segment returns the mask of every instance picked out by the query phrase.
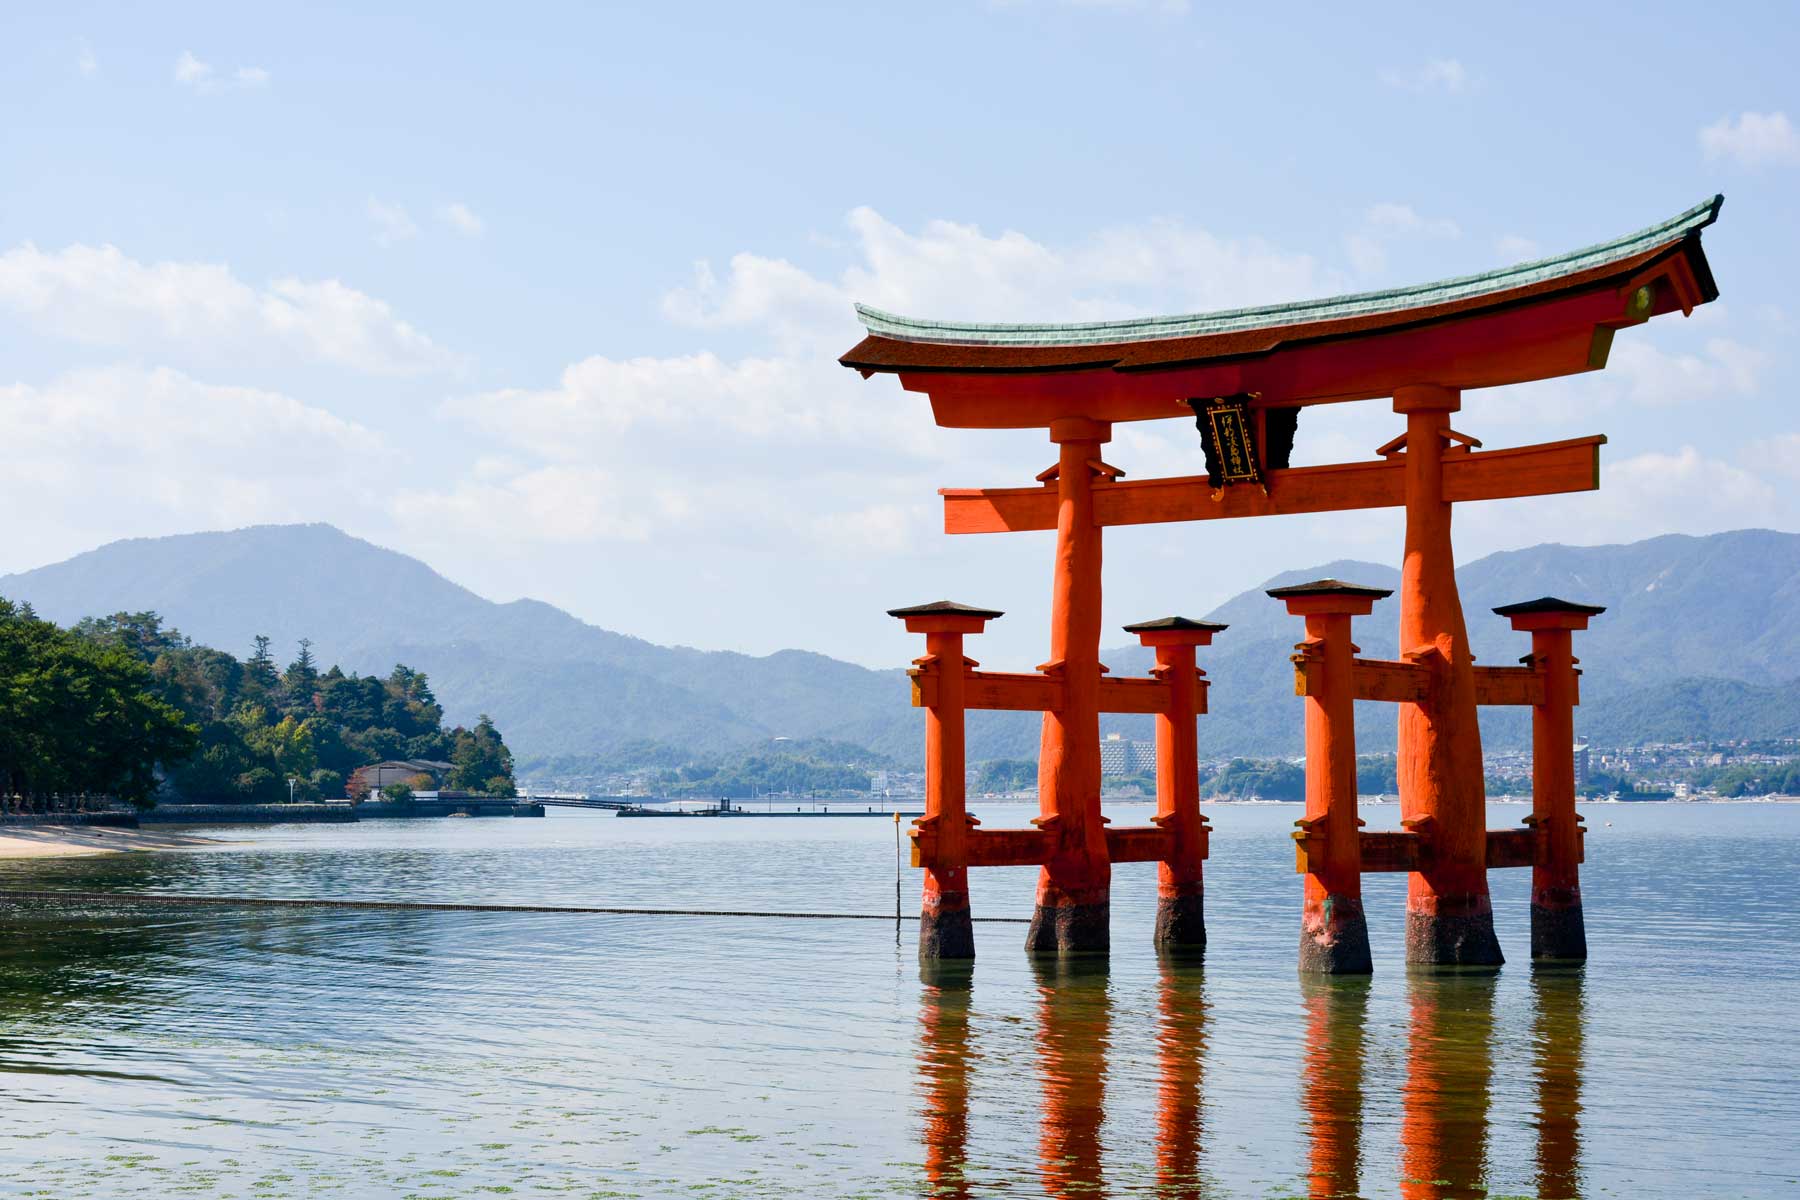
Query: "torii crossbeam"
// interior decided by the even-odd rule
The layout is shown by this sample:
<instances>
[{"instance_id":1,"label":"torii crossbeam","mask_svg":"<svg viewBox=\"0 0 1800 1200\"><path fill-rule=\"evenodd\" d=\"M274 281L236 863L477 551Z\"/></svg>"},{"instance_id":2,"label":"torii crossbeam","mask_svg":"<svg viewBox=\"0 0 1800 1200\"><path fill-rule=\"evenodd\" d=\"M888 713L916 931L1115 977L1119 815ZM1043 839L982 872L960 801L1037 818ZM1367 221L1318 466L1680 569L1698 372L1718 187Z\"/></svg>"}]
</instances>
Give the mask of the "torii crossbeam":
<instances>
[{"instance_id":1,"label":"torii crossbeam","mask_svg":"<svg viewBox=\"0 0 1800 1200\"><path fill-rule=\"evenodd\" d=\"M1535 674L1478 673L1469 651L1450 544L1452 503L1594 490L1603 436L1490 451L1449 426L1464 389L1524 383L1604 368L1615 333L1672 311L1687 313L1718 296L1699 238L1723 203L1718 196L1650 229L1562 256L1438 283L1316 301L1206 314L1060 325L984 324L917 320L857 306L868 335L839 361L865 375L895 373L905 389L928 395L938 425L961 428L1044 428L1059 455L1035 486L944 490L946 533L1057 530L1049 661L1031 675L983 675L962 657L962 640L998 613L942 603L894 612L929 640L915 677L915 702L927 708L927 811L913 832L915 863L927 868L920 952L929 957L972 957L966 868L978 865L1040 865L1039 897L1027 947L1068 953L1108 948L1110 864L1151 859L1162 864L1157 943L1165 948L1204 944L1200 881L1206 826L1198 812L1193 720L1206 706L1192 654L1220 628L1174 618L1130 628L1159 653L1154 679L1108 680L1099 659L1103 527L1387 507L1406 510L1400 609L1402 663L1356 662L1353 690L1399 703L1399 789L1409 840L1365 853L1409 871L1407 959L1420 964L1498 964L1485 869L1533 861L1511 834L1486 834L1477 703L1533 703L1543 740L1562 737L1574 691L1566 631L1584 606L1558 601L1561 639ZM963 804L962 719L969 706L1043 711L1038 815L1031 830L979 831ZM1099 714L1108 710L1158 714L1158 819L1150 829L1108 829L1100 812ZM1314 404L1390 398L1406 429L1367 462L1292 467L1288 461L1299 411ZM1116 421L1196 418L1208 461L1206 475L1134 481L1100 458ZM1541 844L1562 847L1543 887L1561 905L1543 944L1568 946L1570 898L1579 931L1578 834L1564 829ZM1303 839L1301 861L1331 873L1336 887L1343 864ZM1418 664L1429 654L1442 664L1426 681ZM1331 890L1309 873L1309 894Z\"/></svg>"}]
</instances>

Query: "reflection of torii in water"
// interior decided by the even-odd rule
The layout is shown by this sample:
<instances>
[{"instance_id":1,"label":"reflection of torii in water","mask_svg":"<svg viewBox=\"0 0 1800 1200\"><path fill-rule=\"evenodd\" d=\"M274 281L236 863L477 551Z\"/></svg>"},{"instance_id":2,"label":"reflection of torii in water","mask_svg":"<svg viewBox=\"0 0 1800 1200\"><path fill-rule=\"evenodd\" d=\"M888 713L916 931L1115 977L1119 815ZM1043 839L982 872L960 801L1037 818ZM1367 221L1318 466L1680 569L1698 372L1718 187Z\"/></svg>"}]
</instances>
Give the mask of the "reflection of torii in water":
<instances>
[{"instance_id":1,"label":"reflection of torii in water","mask_svg":"<svg viewBox=\"0 0 1800 1200\"><path fill-rule=\"evenodd\" d=\"M1576 869L1581 850L1567 742L1556 751L1576 695L1566 635L1595 610L1545 598L1505 613L1534 636L1534 656L1524 668L1475 667L1457 592L1450 532L1452 503L1595 489L1601 436L1494 451L1449 427L1464 390L1540 380L1604 368L1616 331L1712 301L1718 295L1699 238L1721 205L1718 197L1648 230L1559 257L1427 286L1204 315L1065 325L996 325L920 321L859 307L868 336L840 360L864 374L895 373L905 389L928 394L937 424L955 428L1045 429L1059 456L1034 487L944 490L947 533L1056 530L1049 659L1033 674L979 672L962 643L999 613L945 602L892 611L929 641L914 673L914 702L927 709L927 811L913 832L915 865L926 868L920 947L924 957L973 957L967 868L1013 864L1041 867L1030 949L1068 952L1108 948L1111 864L1152 860L1164 866L1156 938L1163 947L1203 944L1200 877L1208 841L1197 803L1190 735L1207 698L1192 656L1219 628L1173 618L1132 627L1160 658L1152 678L1114 679L1099 661L1103 527L1397 506L1407 514L1400 605L1402 661L1313 664L1316 638L1303 645L1297 688L1310 699L1381 699L1399 705L1398 772L1404 834L1356 833L1353 792L1325 751L1354 745L1341 721L1319 723L1322 745L1309 738L1308 824L1300 836L1301 867L1408 871L1407 961L1418 964L1499 964L1485 870L1500 866L1533 866L1533 958L1585 957ZM967 708L1042 711L1038 816L1029 830L984 830L965 812L962 729ZM1158 815L1150 828L1109 828L1100 810L1099 715L1108 711L1158 716ZM1487 832L1477 704L1519 704L1534 708L1534 814L1526 830ZM1406 427L1367 462L1287 468L1278 452L1301 407L1386 397ZM1198 416L1207 437L1208 476L1130 481L1100 456L1116 422ZM1367 970L1365 954L1316 954L1308 965L1319 970ZM1540 633L1561 633L1561 655L1540 650ZM1324 922L1318 937L1355 936ZM1349 820L1319 820L1349 805Z\"/></svg>"},{"instance_id":2,"label":"reflection of torii in water","mask_svg":"<svg viewBox=\"0 0 1800 1200\"><path fill-rule=\"evenodd\" d=\"M1496 979L1494 973L1409 973L1406 985L1407 1023L1397 1169L1402 1196L1435 1198L1484 1194L1499 1182L1487 1179ZM1034 961L1039 991L1036 1044L1042 1100L1038 1171L1041 1187L1049 1196L1105 1194L1102 1140L1112 1022L1104 959ZM1305 1018L1299 1097L1307 1140L1307 1194L1315 1200L1363 1195L1362 1162L1370 1148L1362 1130L1370 1064L1369 981L1302 975L1300 999ZM1193 963L1165 957L1157 984L1155 1161L1158 1196L1181 1200L1209 1195L1203 1100L1208 1041L1203 969ZM923 968L918 1066L925 1179L931 1197L971 1197L969 1111L976 1063L970 1017L971 968L963 964L928 964ZM1534 968L1531 983L1531 1059L1536 1086L1535 1193L1545 1200L1566 1200L1581 1194L1580 1127L1584 1009L1582 970ZM995 1077L1018 1078L1007 1064L994 1063Z\"/></svg>"}]
</instances>

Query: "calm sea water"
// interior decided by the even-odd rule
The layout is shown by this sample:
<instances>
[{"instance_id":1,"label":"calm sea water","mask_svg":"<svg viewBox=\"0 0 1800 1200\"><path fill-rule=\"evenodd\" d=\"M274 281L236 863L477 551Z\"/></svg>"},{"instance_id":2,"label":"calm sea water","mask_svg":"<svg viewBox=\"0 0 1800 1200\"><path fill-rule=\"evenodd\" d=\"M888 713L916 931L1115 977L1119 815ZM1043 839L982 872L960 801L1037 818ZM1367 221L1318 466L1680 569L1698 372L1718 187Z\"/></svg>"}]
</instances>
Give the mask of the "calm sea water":
<instances>
[{"instance_id":1,"label":"calm sea water","mask_svg":"<svg viewBox=\"0 0 1800 1200\"><path fill-rule=\"evenodd\" d=\"M1767 1197L1800 1195L1800 961L1794 935L1800 805L1592 805L1584 881L1592 961L1581 971L1534 972L1527 961L1526 872L1494 872L1495 903L1509 963L1498 975L1409 975L1400 960L1403 876L1367 879L1376 975L1367 983L1308 985L1294 973L1300 886L1292 871L1291 806L1213 807L1206 966L1160 964L1148 945L1154 878L1149 865L1116 870L1111 960L1104 966L1034 967L1021 950L1022 925L980 924L974 970L921 978L909 923L897 944L893 923L585 915L160 909L0 912L0 1193L57 1197L905 1196L944 1195ZM0 885L245 895L892 912L895 830L886 820L635 821L567 812L538 820L461 820L217 831L241 843L198 852L3 865ZM977 872L978 915L1028 916L1032 870ZM988 809L988 826L1024 823L1025 809ZM1364 808L1372 829L1396 824L1395 807ZM1489 827L1515 825L1524 809L1495 805ZM1146 809L1118 806L1115 821L1142 823ZM916 906L917 873L906 870L905 907Z\"/></svg>"}]
</instances>

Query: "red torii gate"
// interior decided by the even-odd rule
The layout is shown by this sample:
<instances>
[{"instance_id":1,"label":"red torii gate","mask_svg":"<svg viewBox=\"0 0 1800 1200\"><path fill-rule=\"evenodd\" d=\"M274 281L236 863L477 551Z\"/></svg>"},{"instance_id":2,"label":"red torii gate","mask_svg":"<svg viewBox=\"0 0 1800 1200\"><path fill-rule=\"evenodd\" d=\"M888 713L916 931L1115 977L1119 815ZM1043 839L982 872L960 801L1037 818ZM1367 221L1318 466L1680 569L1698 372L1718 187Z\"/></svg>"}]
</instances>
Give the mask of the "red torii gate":
<instances>
[{"instance_id":1,"label":"red torii gate","mask_svg":"<svg viewBox=\"0 0 1800 1200\"><path fill-rule=\"evenodd\" d=\"M1407 513L1399 616L1402 662L1351 659L1348 617L1374 603L1369 591L1333 581L1278 593L1309 625L1295 662L1297 692L1308 697L1307 819L1295 836L1310 903L1302 938L1302 965L1321 971L1367 971L1359 879L1362 869L1404 869L1409 873L1407 961L1422 964L1499 964L1485 869L1534 864L1533 956L1584 956L1576 865L1581 850L1567 743L1576 684L1568 634L1599 609L1548 599L1500 611L1535 636L1529 665L1502 671L1474 667L1453 572L1451 504L1596 489L1600 436L1492 451L1449 426L1463 390L1520 383L1604 368L1615 332L1718 296L1699 238L1722 204L1720 197L1628 237L1538 262L1407 289L1201 315L1059 325L924 322L857 306L868 336L839 361L863 374L896 373L904 389L926 393L942 427L1046 429L1059 457L1032 488L943 489L947 533L1057 530L1049 660L1032 674L981 673L962 654L962 640L1000 613L944 602L891 612L928 640L914 676L914 703L927 708L927 811L913 829L914 863L926 869L920 950L925 957L972 957L967 868L1035 864L1042 868L1028 949L1069 952L1107 949L1111 863L1160 862L1158 946L1203 946L1201 896L1207 825L1198 810L1193 718L1205 711L1205 685L1193 653L1223 627L1174 617L1128 628L1159 653L1152 679L1109 679L1099 659L1102 527L1396 506ZM965 810L962 727L967 708L1043 711L1038 816L1029 830L983 830ZM1535 714L1534 816L1528 830L1487 833L1478 703L1532 704ZM1100 812L1099 713L1158 715L1158 816L1149 828L1108 828ZM1390 397L1406 428L1369 462L1291 468L1287 461L1299 409L1316 404ZM1351 699L1398 702L1401 834L1356 831ZM1208 475L1129 482L1100 456L1114 422L1193 416L1200 420L1208 454Z\"/></svg>"}]
</instances>

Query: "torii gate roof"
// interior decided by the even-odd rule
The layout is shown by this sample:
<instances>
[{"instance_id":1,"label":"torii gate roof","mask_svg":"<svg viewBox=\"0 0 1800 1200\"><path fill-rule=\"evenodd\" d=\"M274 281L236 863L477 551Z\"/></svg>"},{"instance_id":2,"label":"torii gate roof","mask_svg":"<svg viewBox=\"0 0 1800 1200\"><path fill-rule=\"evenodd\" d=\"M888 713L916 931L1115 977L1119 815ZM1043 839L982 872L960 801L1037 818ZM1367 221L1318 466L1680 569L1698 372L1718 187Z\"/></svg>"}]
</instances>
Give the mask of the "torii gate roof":
<instances>
[{"instance_id":1,"label":"torii gate roof","mask_svg":"<svg viewBox=\"0 0 1800 1200\"><path fill-rule=\"evenodd\" d=\"M1495 386L1604 367L1613 331L1676 309L1687 312L1718 297L1699 232L1716 220L1723 198L1716 196L1668 220L1598 246L1486 273L1383 291L1201 314L1062 324L964 323L915 319L857 305L868 335L839 361L865 374L897 373L908 390L930 392L939 424L968 427L1035 427L1065 416L1126 421L1190 415L1178 402L1189 397L1258 392L1264 404L1289 405L1390 396L1395 385L1429 383L1462 388Z\"/></svg>"}]
</instances>

